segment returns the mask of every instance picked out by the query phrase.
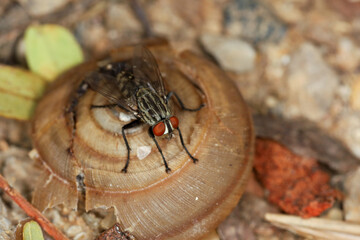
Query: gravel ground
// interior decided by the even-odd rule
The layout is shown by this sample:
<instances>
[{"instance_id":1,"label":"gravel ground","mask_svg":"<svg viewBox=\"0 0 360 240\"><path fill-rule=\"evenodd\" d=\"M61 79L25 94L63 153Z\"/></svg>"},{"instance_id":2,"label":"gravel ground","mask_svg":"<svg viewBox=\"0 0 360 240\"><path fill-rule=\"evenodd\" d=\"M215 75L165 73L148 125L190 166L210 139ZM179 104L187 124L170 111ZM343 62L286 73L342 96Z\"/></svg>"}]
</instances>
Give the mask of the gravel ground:
<instances>
[{"instance_id":1,"label":"gravel ground","mask_svg":"<svg viewBox=\"0 0 360 240\"><path fill-rule=\"evenodd\" d=\"M137 42L149 35L165 37L178 52L189 49L212 60L222 68L238 86L254 114L267 114L289 121L300 118L310 122L329 136L337 139L357 160L360 155L360 1L350 0L227 0L195 1L191 0L173 1L161 0L139 1L142 11L146 13L148 21L144 24L134 12L134 6L130 1L60 0L56 1L36 0L1 0L0 5L0 63L25 66L21 40L24 31L29 24L48 23L60 24L70 29L80 43L88 59L103 56L110 50L119 46ZM244 197L229 218L219 226L218 233L221 239L304 239L299 236L271 225L262 218L266 212L280 212L278 208L268 203L262 188L253 177ZM29 134L29 123L0 118L0 171L13 186L30 200L37 170L27 154L31 149ZM114 222L114 217L103 212L76 213L66 209L53 209L47 212L47 216L72 239L92 239ZM359 222L358 202L359 176L358 163L352 164L354 172L331 169L332 184L344 187L345 199L336 209L340 211L338 218ZM0 239L12 239L17 223L27 217L6 195L2 194L0 200ZM322 163L327 166L332 164Z\"/></svg>"}]
</instances>

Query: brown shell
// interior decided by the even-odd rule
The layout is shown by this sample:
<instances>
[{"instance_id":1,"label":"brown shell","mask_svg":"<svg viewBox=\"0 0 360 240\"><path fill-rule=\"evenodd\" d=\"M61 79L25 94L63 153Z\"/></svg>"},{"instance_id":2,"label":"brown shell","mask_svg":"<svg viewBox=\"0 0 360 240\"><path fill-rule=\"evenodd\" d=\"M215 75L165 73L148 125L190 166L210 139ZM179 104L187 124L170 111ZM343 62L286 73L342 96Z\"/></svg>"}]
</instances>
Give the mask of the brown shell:
<instances>
[{"instance_id":1,"label":"brown shell","mask_svg":"<svg viewBox=\"0 0 360 240\"><path fill-rule=\"evenodd\" d=\"M250 115L246 105L236 87L218 67L208 61L189 52L184 52L177 59L169 46L151 46L150 49L157 58L161 72L166 73L165 80L168 89L175 90L188 108L197 108L203 101L207 106L197 112L181 111L177 104L173 105L179 121L185 143L192 155L200 160L195 165L182 148L178 135L169 140L157 138L172 171L169 175L165 171L161 157L154 143L147 133L148 126L144 125L127 134L132 151L128 173L120 173L125 164L127 152L121 133L121 127L125 124L110 109L90 109L90 105L107 102L102 96L90 90L81 99L78 104L76 131L74 142L74 157L70 156L67 150L70 144L72 126L65 110L78 83L90 71L96 69L96 62L85 63L71 70L62 76L54 83L38 105L33 123L33 142L39 154L39 158L44 168L43 174L34 193L33 203L42 210L60 204L76 209L81 195L78 191L76 176L83 173L85 188L85 210L114 207L116 216L123 230L127 230L138 239L198 239L213 229L226 217L239 201L252 166L253 142L253 129ZM124 47L110 56L114 62L132 57L132 47ZM140 160L136 153L139 146L151 146L152 152L145 158ZM205 93L203 97L190 81L197 83Z\"/></svg>"}]
</instances>

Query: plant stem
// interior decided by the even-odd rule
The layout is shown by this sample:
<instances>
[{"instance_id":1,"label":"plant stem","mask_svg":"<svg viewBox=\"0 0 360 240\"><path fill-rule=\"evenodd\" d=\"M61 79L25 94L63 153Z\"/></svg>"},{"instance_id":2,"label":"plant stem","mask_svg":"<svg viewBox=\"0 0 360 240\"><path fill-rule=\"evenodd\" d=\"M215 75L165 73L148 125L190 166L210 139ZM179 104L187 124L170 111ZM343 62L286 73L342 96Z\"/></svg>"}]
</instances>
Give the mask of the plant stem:
<instances>
[{"instance_id":1,"label":"plant stem","mask_svg":"<svg viewBox=\"0 0 360 240\"><path fill-rule=\"evenodd\" d=\"M9 195L12 200L21 208L22 208L27 215L32 218L39 223L39 224L43 229L46 232L52 237L57 240L68 240L68 238L51 223L41 212L32 205L18 192L10 186L4 177L0 174L0 189L2 189L5 193Z\"/></svg>"}]
</instances>

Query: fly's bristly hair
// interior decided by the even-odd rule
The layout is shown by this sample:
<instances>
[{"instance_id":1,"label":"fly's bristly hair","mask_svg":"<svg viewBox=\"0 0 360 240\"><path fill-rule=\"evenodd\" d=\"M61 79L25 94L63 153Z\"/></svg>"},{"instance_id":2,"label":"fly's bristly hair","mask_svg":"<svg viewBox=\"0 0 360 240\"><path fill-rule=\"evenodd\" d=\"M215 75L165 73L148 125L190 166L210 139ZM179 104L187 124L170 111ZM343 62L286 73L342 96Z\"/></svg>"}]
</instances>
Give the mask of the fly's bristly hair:
<instances>
[{"instance_id":1,"label":"fly's bristly hair","mask_svg":"<svg viewBox=\"0 0 360 240\"><path fill-rule=\"evenodd\" d=\"M191 155L185 146L178 123L178 118L173 115L169 100L171 96L175 96L183 110L192 111L197 111L201 109L203 105L196 109L189 109L185 107L180 99L175 92L171 92L167 95L164 87L164 83L158 66L154 57L148 49L141 46L135 48L133 60L104 64L100 66L98 70L91 73L85 78L84 83L93 90L99 93L112 103L104 106L93 106L96 107L117 106L135 116L136 120L127 124L122 127L122 135L128 151L127 162L121 172L127 172L130 156L130 147L126 137L125 130L143 123L150 125L148 133L155 143L162 157L167 174L170 170L160 147L154 136L166 136L170 139L173 135L173 131L177 128L181 143L187 153L194 163L199 161Z\"/></svg>"},{"instance_id":2,"label":"fly's bristly hair","mask_svg":"<svg viewBox=\"0 0 360 240\"><path fill-rule=\"evenodd\" d=\"M166 102L164 98L149 88L141 88L137 91L136 96L137 100L138 98L138 105L140 116L143 121L147 123L151 126L155 125L158 122L171 116L171 111Z\"/></svg>"},{"instance_id":3,"label":"fly's bristly hair","mask_svg":"<svg viewBox=\"0 0 360 240\"><path fill-rule=\"evenodd\" d=\"M135 49L134 58L131 60L114 63L110 63L102 67L97 71L93 72L84 80L89 84L90 88L100 93L111 102L116 104L123 109L141 118L142 121L152 126L162 120L169 118L172 113L170 107L166 101L166 93L161 75L155 59L148 49L139 46Z\"/></svg>"}]
</instances>

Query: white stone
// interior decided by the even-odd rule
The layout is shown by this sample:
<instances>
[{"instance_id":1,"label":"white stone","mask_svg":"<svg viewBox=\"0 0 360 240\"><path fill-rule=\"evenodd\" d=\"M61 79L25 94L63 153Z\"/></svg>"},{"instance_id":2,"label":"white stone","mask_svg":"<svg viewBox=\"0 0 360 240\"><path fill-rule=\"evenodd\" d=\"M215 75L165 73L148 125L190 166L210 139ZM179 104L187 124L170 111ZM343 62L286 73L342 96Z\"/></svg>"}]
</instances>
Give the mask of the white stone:
<instances>
[{"instance_id":1,"label":"white stone","mask_svg":"<svg viewBox=\"0 0 360 240\"><path fill-rule=\"evenodd\" d=\"M256 58L256 52L252 46L248 43L237 38L226 37L218 35L205 34L201 36L201 41L204 46L209 53L217 60L223 69L240 73L250 71L254 69L255 62Z\"/></svg>"},{"instance_id":2,"label":"white stone","mask_svg":"<svg viewBox=\"0 0 360 240\"><path fill-rule=\"evenodd\" d=\"M285 114L289 117L305 117L314 121L319 121L326 117L333 102L337 90L339 86L339 79L335 72L327 65L318 49L310 43L304 43L295 52L291 58L286 77L287 88L282 91L288 95Z\"/></svg>"},{"instance_id":3,"label":"white stone","mask_svg":"<svg viewBox=\"0 0 360 240\"><path fill-rule=\"evenodd\" d=\"M63 7L71 1L69 0L58 0L54 1L40 0L19 0L20 4L25 8L30 15L35 16L41 16L52 13L53 12Z\"/></svg>"},{"instance_id":4,"label":"white stone","mask_svg":"<svg viewBox=\"0 0 360 240\"><path fill-rule=\"evenodd\" d=\"M137 155L138 159L142 160L143 159L147 157L151 152L151 147L149 146L141 146L137 147Z\"/></svg>"},{"instance_id":5,"label":"white stone","mask_svg":"<svg viewBox=\"0 0 360 240\"><path fill-rule=\"evenodd\" d=\"M75 225L71 226L66 230L66 232L69 237L74 237L83 232L83 228L82 230L81 226Z\"/></svg>"},{"instance_id":6,"label":"white stone","mask_svg":"<svg viewBox=\"0 0 360 240\"><path fill-rule=\"evenodd\" d=\"M337 52L335 56L335 63L338 67L344 71L354 71L359 66L360 60L360 49L351 39L343 37L339 40L337 48Z\"/></svg>"}]
</instances>

